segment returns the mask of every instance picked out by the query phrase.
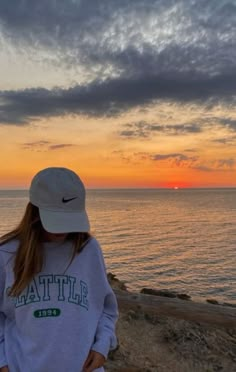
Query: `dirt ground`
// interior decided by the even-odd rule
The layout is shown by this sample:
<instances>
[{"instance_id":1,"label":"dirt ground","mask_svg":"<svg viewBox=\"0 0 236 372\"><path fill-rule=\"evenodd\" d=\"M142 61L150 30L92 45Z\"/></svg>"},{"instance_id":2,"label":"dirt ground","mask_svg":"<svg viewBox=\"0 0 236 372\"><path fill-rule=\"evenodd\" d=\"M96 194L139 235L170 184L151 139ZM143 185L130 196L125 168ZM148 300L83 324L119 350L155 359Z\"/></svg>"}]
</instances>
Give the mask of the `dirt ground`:
<instances>
[{"instance_id":1,"label":"dirt ground","mask_svg":"<svg viewBox=\"0 0 236 372\"><path fill-rule=\"evenodd\" d=\"M106 366L106 372L197 372L236 372L236 329L218 329L200 324L171 318L158 317L131 310L125 312L121 312L117 326L117 332L119 343L117 350L110 353ZM113 287L117 287L117 283L113 283Z\"/></svg>"}]
</instances>

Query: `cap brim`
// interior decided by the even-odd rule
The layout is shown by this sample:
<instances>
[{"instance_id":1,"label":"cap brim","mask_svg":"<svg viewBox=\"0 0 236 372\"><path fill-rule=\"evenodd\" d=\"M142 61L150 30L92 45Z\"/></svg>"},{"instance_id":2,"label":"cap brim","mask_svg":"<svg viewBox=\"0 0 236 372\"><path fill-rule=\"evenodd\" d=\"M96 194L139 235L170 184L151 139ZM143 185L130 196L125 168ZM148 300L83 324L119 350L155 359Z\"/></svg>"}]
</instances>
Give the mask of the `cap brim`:
<instances>
[{"instance_id":1,"label":"cap brim","mask_svg":"<svg viewBox=\"0 0 236 372\"><path fill-rule=\"evenodd\" d=\"M57 234L60 233L84 232L90 232L90 227L89 220L86 211L80 212L64 212L52 211L39 208L39 212L41 221L44 229L48 232Z\"/></svg>"}]
</instances>

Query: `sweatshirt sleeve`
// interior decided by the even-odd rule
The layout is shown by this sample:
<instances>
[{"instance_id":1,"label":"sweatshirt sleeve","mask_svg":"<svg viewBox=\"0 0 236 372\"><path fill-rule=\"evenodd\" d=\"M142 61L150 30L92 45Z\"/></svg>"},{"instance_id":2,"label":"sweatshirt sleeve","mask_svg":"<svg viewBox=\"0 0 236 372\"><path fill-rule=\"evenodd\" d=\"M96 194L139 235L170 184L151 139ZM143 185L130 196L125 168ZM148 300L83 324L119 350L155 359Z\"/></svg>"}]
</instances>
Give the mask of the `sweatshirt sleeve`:
<instances>
[{"instance_id":1,"label":"sweatshirt sleeve","mask_svg":"<svg viewBox=\"0 0 236 372\"><path fill-rule=\"evenodd\" d=\"M7 365L7 363L5 355L4 338L4 330L5 318L4 314L0 311L0 368Z\"/></svg>"},{"instance_id":2,"label":"sweatshirt sleeve","mask_svg":"<svg viewBox=\"0 0 236 372\"><path fill-rule=\"evenodd\" d=\"M105 298L103 312L99 321L95 337L95 342L92 347L92 350L96 351L107 357L109 350L115 349L117 345L117 341L115 333L115 327L118 316L118 308L115 296L112 290Z\"/></svg>"},{"instance_id":3,"label":"sweatshirt sleeve","mask_svg":"<svg viewBox=\"0 0 236 372\"><path fill-rule=\"evenodd\" d=\"M5 316L3 312L2 313L2 308L4 289L4 281L5 283L4 274L5 270L1 261L1 255L0 258L0 368L6 365L7 365L7 363L5 355L4 334L5 318Z\"/></svg>"},{"instance_id":4,"label":"sweatshirt sleeve","mask_svg":"<svg viewBox=\"0 0 236 372\"><path fill-rule=\"evenodd\" d=\"M98 243L99 256L104 283L107 289L107 292L104 301L103 311L99 320L97 328L95 337L95 341L92 347L92 350L99 352L107 358L108 352L116 348L117 344L117 340L115 330L116 332L116 322L118 318L118 306L117 302L116 297L108 281L107 277L105 264L102 252L100 247Z\"/></svg>"}]
</instances>

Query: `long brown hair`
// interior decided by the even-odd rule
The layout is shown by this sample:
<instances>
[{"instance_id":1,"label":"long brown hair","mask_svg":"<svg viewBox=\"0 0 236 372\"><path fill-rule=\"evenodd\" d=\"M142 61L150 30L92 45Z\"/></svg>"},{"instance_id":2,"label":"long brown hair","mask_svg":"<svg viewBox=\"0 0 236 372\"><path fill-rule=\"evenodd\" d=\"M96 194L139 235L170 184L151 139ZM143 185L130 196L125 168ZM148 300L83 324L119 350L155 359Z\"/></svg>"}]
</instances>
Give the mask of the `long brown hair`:
<instances>
[{"instance_id":1,"label":"long brown hair","mask_svg":"<svg viewBox=\"0 0 236 372\"><path fill-rule=\"evenodd\" d=\"M19 243L14 259L13 271L15 279L14 283L9 292L9 296L19 296L21 293L27 286L36 274L42 270L44 257L43 256L43 250L39 249L43 242L43 239L45 235L45 231L41 223L38 207L29 202L27 206L23 217L19 224L15 229L0 237L0 246L14 239L18 239ZM77 253L81 252L87 242L91 236L88 232L83 233L69 233L66 239L74 242L74 249L69 266L73 260Z\"/></svg>"}]
</instances>

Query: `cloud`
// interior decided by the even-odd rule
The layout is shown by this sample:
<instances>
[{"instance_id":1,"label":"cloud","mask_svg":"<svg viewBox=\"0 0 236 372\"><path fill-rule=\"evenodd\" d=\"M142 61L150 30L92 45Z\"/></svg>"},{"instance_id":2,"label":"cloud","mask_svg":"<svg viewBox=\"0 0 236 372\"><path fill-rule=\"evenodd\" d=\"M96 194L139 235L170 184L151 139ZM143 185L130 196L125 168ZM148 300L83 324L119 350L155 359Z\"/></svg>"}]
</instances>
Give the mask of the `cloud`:
<instances>
[{"instance_id":1,"label":"cloud","mask_svg":"<svg viewBox=\"0 0 236 372\"><path fill-rule=\"evenodd\" d=\"M156 154L151 156L151 159L156 162L167 162L169 166L174 167L192 168L195 165L199 158L196 156L190 156L180 153L172 153L168 154Z\"/></svg>"},{"instance_id":2,"label":"cloud","mask_svg":"<svg viewBox=\"0 0 236 372\"><path fill-rule=\"evenodd\" d=\"M146 151L138 152L133 152L133 153L120 150L114 150L111 154L111 156L117 157L125 163L128 163L134 165L147 163L150 167L151 163L155 164L157 168L182 168L195 170L201 172L229 172L236 171L236 159L232 158L228 158L214 159L212 160L203 158L199 155L191 156L185 154L181 152L162 154L161 153L155 154ZM190 151L195 153L198 150L194 149L189 149Z\"/></svg>"},{"instance_id":3,"label":"cloud","mask_svg":"<svg viewBox=\"0 0 236 372\"><path fill-rule=\"evenodd\" d=\"M191 149L187 149L183 150L186 152L195 153L197 152L197 149L193 148L189 148Z\"/></svg>"},{"instance_id":4,"label":"cloud","mask_svg":"<svg viewBox=\"0 0 236 372\"><path fill-rule=\"evenodd\" d=\"M212 142L215 143L221 144L229 146L235 146L236 144L236 136L232 136L228 135L227 138L225 135L225 137L213 139Z\"/></svg>"},{"instance_id":5,"label":"cloud","mask_svg":"<svg viewBox=\"0 0 236 372\"><path fill-rule=\"evenodd\" d=\"M216 161L216 167L222 169L227 169L225 170L232 169L233 169L236 164L236 160L232 158L227 158L229 159L220 159Z\"/></svg>"},{"instance_id":6,"label":"cloud","mask_svg":"<svg viewBox=\"0 0 236 372\"><path fill-rule=\"evenodd\" d=\"M191 168L193 169L204 172L211 172L215 171L215 169L207 166L201 165L197 166Z\"/></svg>"},{"instance_id":7,"label":"cloud","mask_svg":"<svg viewBox=\"0 0 236 372\"><path fill-rule=\"evenodd\" d=\"M131 164L137 164L137 160L136 159L135 160L133 156L129 154L129 155L124 152L125 151L119 150L115 150L111 152L107 158L107 159L109 158L110 160L111 156L118 157L119 159L120 160L127 164L133 163Z\"/></svg>"},{"instance_id":8,"label":"cloud","mask_svg":"<svg viewBox=\"0 0 236 372\"><path fill-rule=\"evenodd\" d=\"M49 146L49 150L56 150L60 149L65 148L76 146L77 145L71 144L56 144L58 145L53 145Z\"/></svg>"},{"instance_id":9,"label":"cloud","mask_svg":"<svg viewBox=\"0 0 236 372\"><path fill-rule=\"evenodd\" d=\"M164 155L160 154L157 154L153 156L153 160L158 161L166 160L167 159L177 159L181 161L183 160L187 160L191 159L187 156L183 154L179 153L171 153L173 154L168 154Z\"/></svg>"},{"instance_id":10,"label":"cloud","mask_svg":"<svg viewBox=\"0 0 236 372\"><path fill-rule=\"evenodd\" d=\"M222 125L227 127L233 131L236 131L236 120L228 118L221 118L219 121Z\"/></svg>"},{"instance_id":11,"label":"cloud","mask_svg":"<svg viewBox=\"0 0 236 372\"><path fill-rule=\"evenodd\" d=\"M205 172L220 171L231 171L235 168L236 164L236 160L232 158L218 159L213 161L209 160L204 164L200 156L189 156L182 153L172 153L168 154L159 154L149 155L150 159L156 162L165 162L169 165L167 166L185 168L189 168Z\"/></svg>"},{"instance_id":12,"label":"cloud","mask_svg":"<svg viewBox=\"0 0 236 372\"><path fill-rule=\"evenodd\" d=\"M149 123L143 120L137 122L133 122L127 123L122 125L123 130L120 130L119 135L124 138L131 139L139 138L140 139L144 139L149 138L156 134L160 133L161 135L172 136L195 134L199 134L204 132L213 130L212 135L222 134L222 128L224 133L224 137L220 138L216 138L212 140L212 142L224 144L234 144L236 137L232 133L236 131L236 120L230 118L216 117L205 117L203 116L193 120L193 122L188 122L180 124L165 124ZM187 152L193 152L193 149L188 149Z\"/></svg>"},{"instance_id":13,"label":"cloud","mask_svg":"<svg viewBox=\"0 0 236 372\"><path fill-rule=\"evenodd\" d=\"M28 89L20 91L0 91L0 122L3 123L24 125L36 118L44 117L57 116L69 114L84 114L90 116L114 116L138 106L143 106L152 104L160 100L184 103L190 103L194 101L200 103L205 104L207 100L212 102L220 98L231 101L234 93L236 96L236 70L235 75L231 76L219 77L204 79L203 76L193 77L193 75L183 76L181 80L177 81L174 77L157 76L133 79L109 79L105 81L95 81L87 85L80 85L67 89L61 89L57 88L50 90L40 88L36 89ZM193 127L189 128L197 131L197 126Z\"/></svg>"},{"instance_id":14,"label":"cloud","mask_svg":"<svg viewBox=\"0 0 236 372\"><path fill-rule=\"evenodd\" d=\"M34 151L40 152L41 151L45 151L45 149L50 145L50 141L40 140L39 141L29 142L24 143L20 146L24 149Z\"/></svg>"},{"instance_id":15,"label":"cloud","mask_svg":"<svg viewBox=\"0 0 236 372\"><path fill-rule=\"evenodd\" d=\"M205 165L198 165L192 168L194 169L205 172L226 171L231 171L235 169L236 161L235 159L229 158L227 159L220 159L213 161L210 162L209 166Z\"/></svg>"},{"instance_id":16,"label":"cloud","mask_svg":"<svg viewBox=\"0 0 236 372\"><path fill-rule=\"evenodd\" d=\"M130 139L133 138L147 138L156 133L159 133L172 136L173 135L185 135L194 133L198 133L202 132L201 125L195 123L177 124L173 125L167 124L157 124L153 123L151 124L144 121L138 121L140 122L129 123L122 125L125 129L120 131L119 135Z\"/></svg>"},{"instance_id":17,"label":"cloud","mask_svg":"<svg viewBox=\"0 0 236 372\"><path fill-rule=\"evenodd\" d=\"M23 149L39 152L43 151L41 152L56 150L70 147L75 146L77 145L71 144L52 144L50 141L40 140L39 141L29 142L22 144Z\"/></svg>"},{"instance_id":18,"label":"cloud","mask_svg":"<svg viewBox=\"0 0 236 372\"><path fill-rule=\"evenodd\" d=\"M85 74L79 74L78 79L84 80L69 89L54 89L48 90L41 88L4 92L0 92L0 123L25 125L36 118L70 114L86 114L91 116L104 115L117 115L134 107L148 105L158 100L185 103L200 103L206 105L213 105L219 102L232 105L236 99L236 8L235 3L223 0L220 2L200 0L146 0L63 0L57 1L37 0L1 0L0 5L0 32L2 36L2 46L7 49L9 45L32 58L37 54L38 64L45 59L47 63L51 63L55 66L62 65L68 69L81 70Z\"/></svg>"},{"instance_id":19,"label":"cloud","mask_svg":"<svg viewBox=\"0 0 236 372\"><path fill-rule=\"evenodd\" d=\"M106 71L109 67L112 72L123 72L133 75L157 71L207 71L212 74L234 66L235 46L236 41L234 36L236 7L233 2L223 0L216 4L215 0L179 0L175 1L171 0L80 0L41 1L31 0L1 0L0 5L0 22L3 35L13 43L25 48L29 47L33 49L44 48L55 53L55 60L65 61L68 66L74 66L79 63L88 66L92 69L104 66Z\"/></svg>"}]
</instances>

